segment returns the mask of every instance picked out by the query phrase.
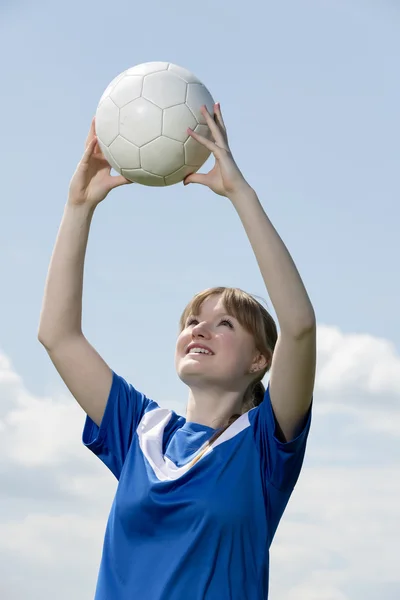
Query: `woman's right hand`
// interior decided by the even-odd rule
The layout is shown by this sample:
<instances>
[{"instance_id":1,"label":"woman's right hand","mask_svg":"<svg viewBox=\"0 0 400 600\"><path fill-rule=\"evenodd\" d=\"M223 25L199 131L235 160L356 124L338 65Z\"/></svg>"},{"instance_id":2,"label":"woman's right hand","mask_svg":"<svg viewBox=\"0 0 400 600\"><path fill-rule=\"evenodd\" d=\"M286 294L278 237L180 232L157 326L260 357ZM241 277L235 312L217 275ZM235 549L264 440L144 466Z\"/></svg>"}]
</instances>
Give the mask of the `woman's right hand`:
<instances>
[{"instance_id":1,"label":"woman's right hand","mask_svg":"<svg viewBox=\"0 0 400 600\"><path fill-rule=\"evenodd\" d=\"M112 189L132 182L121 175L115 176L111 176L111 166L104 157L99 146L95 132L95 118L93 118L88 136L86 142L86 148L84 153L70 182L68 202L74 205L86 205L95 208L108 194Z\"/></svg>"}]
</instances>

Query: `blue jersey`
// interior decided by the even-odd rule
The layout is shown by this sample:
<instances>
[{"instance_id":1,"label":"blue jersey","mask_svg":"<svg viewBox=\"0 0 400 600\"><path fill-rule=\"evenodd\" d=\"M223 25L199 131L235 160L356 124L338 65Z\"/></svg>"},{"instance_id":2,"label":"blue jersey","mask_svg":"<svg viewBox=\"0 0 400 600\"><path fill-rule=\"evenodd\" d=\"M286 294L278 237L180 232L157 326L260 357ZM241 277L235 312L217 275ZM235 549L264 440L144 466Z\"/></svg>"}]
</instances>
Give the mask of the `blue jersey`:
<instances>
[{"instance_id":1,"label":"blue jersey","mask_svg":"<svg viewBox=\"0 0 400 600\"><path fill-rule=\"evenodd\" d=\"M114 373L110 394L100 428L87 416L83 434L83 443L95 453L113 473L119 482L107 524L95 600L266 600L268 596L269 548L279 522L301 470L311 419L311 406L300 436L285 444L276 437L275 422L268 389L262 404L237 419L216 441L193 467L189 464L216 430L209 427L187 421L173 411L161 408Z\"/></svg>"}]
</instances>

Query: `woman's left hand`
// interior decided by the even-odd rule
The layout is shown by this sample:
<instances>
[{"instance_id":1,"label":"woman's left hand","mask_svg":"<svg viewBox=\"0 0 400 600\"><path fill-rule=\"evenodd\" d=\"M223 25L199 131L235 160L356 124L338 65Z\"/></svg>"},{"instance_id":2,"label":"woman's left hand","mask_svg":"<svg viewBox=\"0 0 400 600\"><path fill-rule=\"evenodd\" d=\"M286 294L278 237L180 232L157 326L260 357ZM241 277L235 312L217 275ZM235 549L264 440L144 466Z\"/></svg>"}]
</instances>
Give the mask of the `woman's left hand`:
<instances>
[{"instance_id":1,"label":"woman's left hand","mask_svg":"<svg viewBox=\"0 0 400 600\"><path fill-rule=\"evenodd\" d=\"M189 135L212 152L215 158L215 164L211 171L206 174L194 173L187 176L184 180L184 185L191 183L198 183L206 186L219 195L229 197L234 195L239 192L250 189L249 186L235 162L229 148L226 129L219 104L215 104L214 111L214 120L211 116L206 107L202 107L202 113L215 141L212 141L188 128Z\"/></svg>"}]
</instances>

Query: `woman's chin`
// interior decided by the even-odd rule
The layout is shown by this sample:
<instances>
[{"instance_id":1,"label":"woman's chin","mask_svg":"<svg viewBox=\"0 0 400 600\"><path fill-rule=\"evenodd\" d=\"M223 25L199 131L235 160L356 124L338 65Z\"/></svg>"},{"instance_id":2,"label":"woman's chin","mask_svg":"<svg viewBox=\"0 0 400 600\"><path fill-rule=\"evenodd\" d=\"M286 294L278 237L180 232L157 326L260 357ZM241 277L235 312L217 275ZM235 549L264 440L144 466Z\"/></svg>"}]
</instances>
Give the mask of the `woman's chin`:
<instances>
[{"instance_id":1,"label":"woman's chin","mask_svg":"<svg viewBox=\"0 0 400 600\"><path fill-rule=\"evenodd\" d=\"M210 359L214 359L214 355L196 354L188 354L181 358L178 364L178 371L182 373L198 372L203 370L206 371L209 369L212 363Z\"/></svg>"},{"instance_id":2,"label":"woman's chin","mask_svg":"<svg viewBox=\"0 0 400 600\"><path fill-rule=\"evenodd\" d=\"M182 381L188 385L196 383L202 381L206 382L211 374L209 370L199 361L185 361L185 364L181 364L177 371L179 377Z\"/></svg>"}]
</instances>

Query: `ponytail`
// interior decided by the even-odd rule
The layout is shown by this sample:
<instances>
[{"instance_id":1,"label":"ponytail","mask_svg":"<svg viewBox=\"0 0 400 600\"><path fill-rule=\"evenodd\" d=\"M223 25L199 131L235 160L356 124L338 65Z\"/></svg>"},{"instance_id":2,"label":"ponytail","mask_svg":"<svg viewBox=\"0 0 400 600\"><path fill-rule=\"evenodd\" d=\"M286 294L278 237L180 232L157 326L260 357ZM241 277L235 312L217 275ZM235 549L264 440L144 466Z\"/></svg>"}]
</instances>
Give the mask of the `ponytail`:
<instances>
[{"instance_id":1,"label":"ponytail","mask_svg":"<svg viewBox=\"0 0 400 600\"><path fill-rule=\"evenodd\" d=\"M263 402L265 393L265 388L261 380L257 380L252 382L249 387L246 391L244 396L242 408L242 412L232 415L229 419L227 423L222 429L218 431L217 436L221 434L226 429L236 421L241 415L258 406Z\"/></svg>"},{"instance_id":2,"label":"ponytail","mask_svg":"<svg viewBox=\"0 0 400 600\"><path fill-rule=\"evenodd\" d=\"M258 406L262 403L266 391L264 386L261 380L257 380L252 382L246 391L244 396L243 403L243 413L249 410Z\"/></svg>"},{"instance_id":3,"label":"ponytail","mask_svg":"<svg viewBox=\"0 0 400 600\"><path fill-rule=\"evenodd\" d=\"M263 402L266 390L264 385L263 385L262 381L257 381L254 386L253 389L253 407L259 406L262 402Z\"/></svg>"},{"instance_id":4,"label":"ponytail","mask_svg":"<svg viewBox=\"0 0 400 600\"><path fill-rule=\"evenodd\" d=\"M235 422L241 415L253 408L257 407L263 402L265 393L265 388L261 380L257 380L251 383L244 396L242 413L235 414L231 416L229 420L224 429L225 429Z\"/></svg>"},{"instance_id":5,"label":"ponytail","mask_svg":"<svg viewBox=\"0 0 400 600\"><path fill-rule=\"evenodd\" d=\"M265 394L266 389L261 380L257 380L252 382L246 391L243 399L242 412L231 416L228 422L223 429L224 430L236 421L241 415L258 406L263 402Z\"/></svg>"}]
</instances>

